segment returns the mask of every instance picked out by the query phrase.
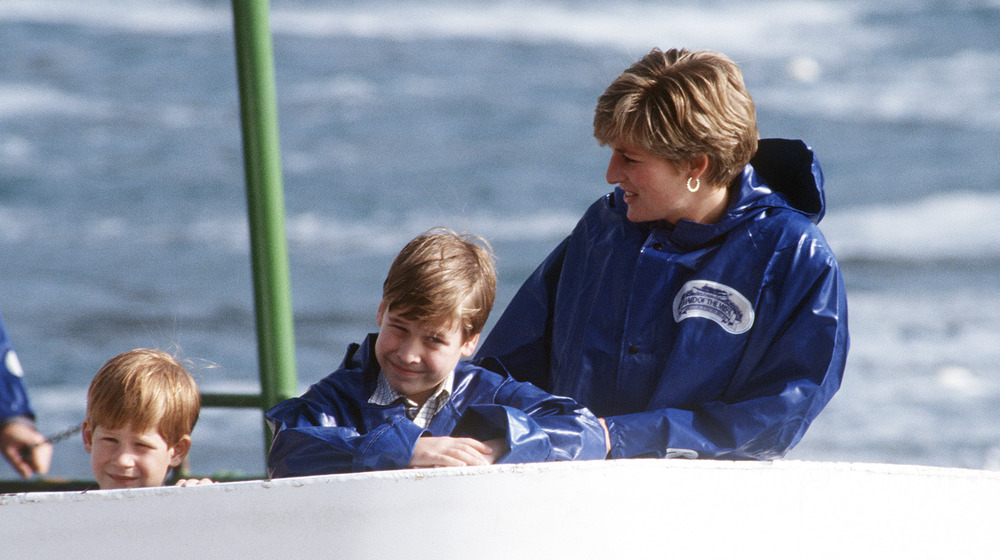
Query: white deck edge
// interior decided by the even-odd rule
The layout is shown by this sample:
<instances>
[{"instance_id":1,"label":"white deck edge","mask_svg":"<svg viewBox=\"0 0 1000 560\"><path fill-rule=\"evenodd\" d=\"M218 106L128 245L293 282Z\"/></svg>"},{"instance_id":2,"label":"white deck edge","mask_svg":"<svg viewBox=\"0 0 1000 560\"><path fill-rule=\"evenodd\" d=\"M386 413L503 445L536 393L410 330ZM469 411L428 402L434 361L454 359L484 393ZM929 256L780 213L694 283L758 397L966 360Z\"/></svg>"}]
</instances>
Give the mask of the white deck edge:
<instances>
[{"instance_id":1,"label":"white deck edge","mask_svg":"<svg viewBox=\"0 0 1000 560\"><path fill-rule=\"evenodd\" d=\"M10 558L392 558L630 558L634 557L741 558L1000 558L996 535L1000 518L1000 472L899 465L795 461L749 462L637 459L398 471L214 484L200 487L0 495L0 534Z\"/></svg>"}]
</instances>

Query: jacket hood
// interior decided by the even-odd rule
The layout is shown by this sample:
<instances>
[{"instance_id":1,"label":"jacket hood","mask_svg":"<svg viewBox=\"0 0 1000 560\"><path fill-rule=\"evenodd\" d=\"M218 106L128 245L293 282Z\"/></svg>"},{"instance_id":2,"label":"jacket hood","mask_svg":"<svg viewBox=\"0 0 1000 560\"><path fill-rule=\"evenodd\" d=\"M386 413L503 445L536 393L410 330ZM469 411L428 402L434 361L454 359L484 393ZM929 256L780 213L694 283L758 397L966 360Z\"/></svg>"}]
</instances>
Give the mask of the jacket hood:
<instances>
[{"instance_id":1,"label":"jacket hood","mask_svg":"<svg viewBox=\"0 0 1000 560\"><path fill-rule=\"evenodd\" d=\"M817 225L825 214L825 196L823 188L824 180L821 168L811 148L799 140L773 139L761 139L759 143L758 151L744 170L741 179L741 191L737 201L730 210L726 219L742 215L755 208L766 207L784 207L800 212Z\"/></svg>"}]
</instances>

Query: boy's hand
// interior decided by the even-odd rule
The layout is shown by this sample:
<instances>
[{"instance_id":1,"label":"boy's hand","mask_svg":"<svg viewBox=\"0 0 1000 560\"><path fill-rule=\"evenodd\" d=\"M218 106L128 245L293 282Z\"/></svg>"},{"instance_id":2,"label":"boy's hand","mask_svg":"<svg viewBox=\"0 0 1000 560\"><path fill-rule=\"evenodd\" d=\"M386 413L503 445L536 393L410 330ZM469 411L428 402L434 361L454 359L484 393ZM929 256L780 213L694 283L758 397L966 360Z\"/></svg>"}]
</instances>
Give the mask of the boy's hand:
<instances>
[{"instance_id":1,"label":"boy's hand","mask_svg":"<svg viewBox=\"0 0 1000 560\"><path fill-rule=\"evenodd\" d=\"M415 467L479 466L491 464L490 455L495 452L491 447L477 440L470 438L457 438L446 436L442 437L420 437L415 446L413 457L408 466Z\"/></svg>"},{"instance_id":2,"label":"boy's hand","mask_svg":"<svg viewBox=\"0 0 1000 560\"><path fill-rule=\"evenodd\" d=\"M505 439L501 438L494 439L484 442L492 451L486 455L486 458L490 464L494 464L509 451L509 447L507 444Z\"/></svg>"},{"instance_id":3,"label":"boy's hand","mask_svg":"<svg viewBox=\"0 0 1000 560\"><path fill-rule=\"evenodd\" d=\"M609 429L605 419L599 416L598 420L603 429L605 438L606 450L607 453L610 453L611 449L611 445Z\"/></svg>"},{"instance_id":4,"label":"boy's hand","mask_svg":"<svg viewBox=\"0 0 1000 560\"><path fill-rule=\"evenodd\" d=\"M176 482L175 486L194 486L201 485L214 484L214 481L208 478L203 478L201 479L181 479Z\"/></svg>"}]
</instances>

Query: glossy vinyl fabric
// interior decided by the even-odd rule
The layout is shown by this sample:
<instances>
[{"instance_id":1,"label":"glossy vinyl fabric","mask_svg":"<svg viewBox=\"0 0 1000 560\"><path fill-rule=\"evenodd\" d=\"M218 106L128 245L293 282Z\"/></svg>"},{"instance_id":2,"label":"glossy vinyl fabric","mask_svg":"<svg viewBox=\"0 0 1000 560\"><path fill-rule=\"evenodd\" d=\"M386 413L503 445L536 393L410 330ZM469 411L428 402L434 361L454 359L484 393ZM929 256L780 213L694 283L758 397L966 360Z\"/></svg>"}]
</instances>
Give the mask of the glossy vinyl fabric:
<instances>
[{"instance_id":1,"label":"glossy vinyl fabric","mask_svg":"<svg viewBox=\"0 0 1000 560\"><path fill-rule=\"evenodd\" d=\"M12 344L5 327L2 317L0 315L0 420L16 416L25 416L34 419L34 413L31 407L23 379L18 371L16 375L11 370L11 366L20 369Z\"/></svg>"},{"instance_id":2,"label":"glossy vinyl fabric","mask_svg":"<svg viewBox=\"0 0 1000 560\"><path fill-rule=\"evenodd\" d=\"M368 403L375 389L379 368L373 353L376 335L372 334L361 344L351 344L339 369L311 387L301 397L282 401L264 415L276 433L268 457L268 469L271 477L280 477L405 468L411 459L417 439L423 436L472 437L481 441L502 437L511 449L497 463L513 463L604 458L606 453L603 430L592 413L572 400L547 394L530 384L515 381L493 360L486 360L480 367L464 361L457 364L452 397L424 430L406 417L403 403L385 406Z\"/></svg>"},{"instance_id":3,"label":"glossy vinyl fabric","mask_svg":"<svg viewBox=\"0 0 1000 560\"><path fill-rule=\"evenodd\" d=\"M497 357L517 380L529 381L550 392L571 397L608 421L612 447L609 457L692 457L738 459L768 459L782 456L801 439L808 426L840 387L849 343L845 287L837 261L817 225L825 210L822 172L811 149L798 140L761 140L758 153L741 175L738 196L720 223L635 224L628 221L620 188L593 203L572 232L523 284L477 354Z\"/></svg>"}]
</instances>

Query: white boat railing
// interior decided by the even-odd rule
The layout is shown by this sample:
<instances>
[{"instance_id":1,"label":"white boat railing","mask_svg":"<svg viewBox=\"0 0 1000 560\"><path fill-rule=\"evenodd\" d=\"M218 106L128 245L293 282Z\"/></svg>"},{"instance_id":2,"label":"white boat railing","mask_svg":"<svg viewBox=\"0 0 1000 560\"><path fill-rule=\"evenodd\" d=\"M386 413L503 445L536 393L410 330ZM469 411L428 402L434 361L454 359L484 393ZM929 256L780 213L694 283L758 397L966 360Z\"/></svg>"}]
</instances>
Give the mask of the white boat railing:
<instances>
[{"instance_id":1,"label":"white boat railing","mask_svg":"<svg viewBox=\"0 0 1000 560\"><path fill-rule=\"evenodd\" d=\"M1000 512L1000 472L873 464L790 461L748 462L635 459L625 460L396 471L229 483L187 488L166 487L131 490L19 494L0 497L0 529L10 558L392 558L843 558L939 558L958 559L999 557L995 529Z\"/></svg>"}]
</instances>

